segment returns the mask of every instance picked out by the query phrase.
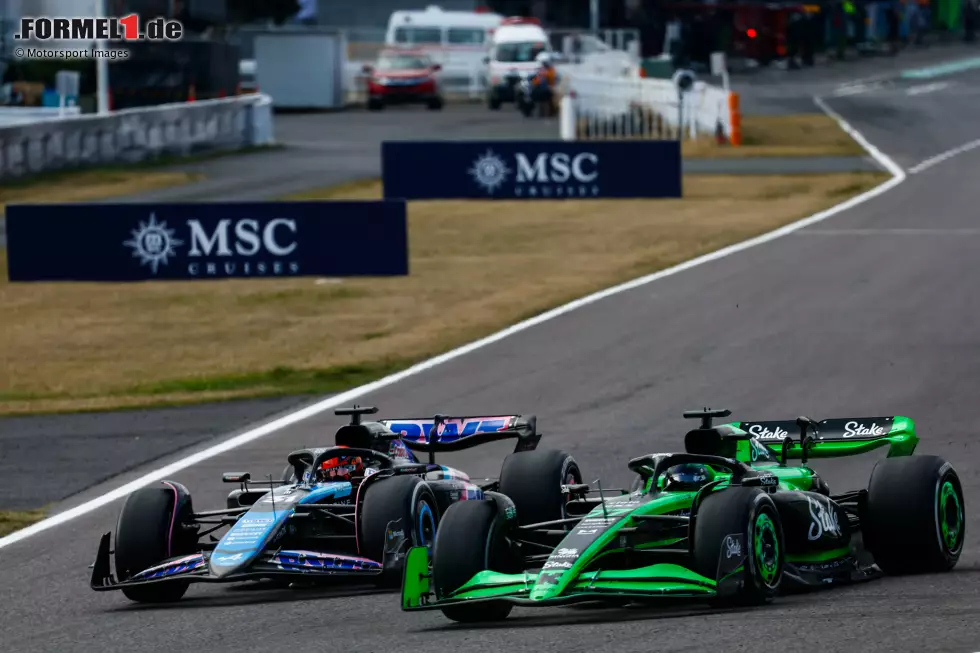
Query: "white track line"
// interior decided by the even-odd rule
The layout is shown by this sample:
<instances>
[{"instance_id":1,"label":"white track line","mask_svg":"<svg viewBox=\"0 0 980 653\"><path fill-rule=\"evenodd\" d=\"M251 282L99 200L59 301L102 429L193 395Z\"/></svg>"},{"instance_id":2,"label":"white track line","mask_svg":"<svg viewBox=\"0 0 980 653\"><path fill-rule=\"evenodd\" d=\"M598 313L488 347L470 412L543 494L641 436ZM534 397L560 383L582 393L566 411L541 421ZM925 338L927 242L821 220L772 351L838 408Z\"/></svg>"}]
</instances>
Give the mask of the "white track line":
<instances>
[{"instance_id":1,"label":"white track line","mask_svg":"<svg viewBox=\"0 0 980 653\"><path fill-rule=\"evenodd\" d=\"M980 139L976 139L923 161L908 169L908 174L916 174L934 166L958 155L980 147Z\"/></svg>"},{"instance_id":2,"label":"white track line","mask_svg":"<svg viewBox=\"0 0 980 653\"><path fill-rule=\"evenodd\" d=\"M817 105L831 117L877 161L893 175L892 179L862 194L821 212L775 230L688 261L675 266L584 297L514 325L487 337L415 365L405 370L316 403L178 460L73 508L52 516L0 539L0 549L87 514L154 482L165 479L189 467L279 431L294 424L367 395L543 323L604 299L777 239L855 207L883 194L906 180L905 172L893 161L877 149L818 98L814 98Z\"/></svg>"}]
</instances>

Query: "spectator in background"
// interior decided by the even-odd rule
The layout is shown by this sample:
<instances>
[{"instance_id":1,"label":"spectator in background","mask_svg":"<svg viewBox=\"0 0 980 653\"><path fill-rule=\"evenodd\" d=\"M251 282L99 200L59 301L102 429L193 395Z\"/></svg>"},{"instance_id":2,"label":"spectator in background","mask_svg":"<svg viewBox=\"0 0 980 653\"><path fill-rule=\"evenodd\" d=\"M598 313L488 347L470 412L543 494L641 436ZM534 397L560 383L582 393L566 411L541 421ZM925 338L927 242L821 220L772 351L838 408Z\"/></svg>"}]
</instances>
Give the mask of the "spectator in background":
<instances>
[{"instance_id":1,"label":"spectator in background","mask_svg":"<svg viewBox=\"0 0 980 653\"><path fill-rule=\"evenodd\" d=\"M678 16L674 13L670 18L666 25L665 34L665 41L664 52L670 55L675 68L680 67L684 65L683 58L684 53L683 34L682 24Z\"/></svg>"},{"instance_id":2,"label":"spectator in background","mask_svg":"<svg viewBox=\"0 0 980 653\"><path fill-rule=\"evenodd\" d=\"M893 0L886 5L885 13L887 24L887 37L889 48L889 53L893 55L897 53L899 40L899 29L900 21L899 10L897 0Z\"/></svg>"},{"instance_id":3,"label":"spectator in background","mask_svg":"<svg viewBox=\"0 0 980 653\"><path fill-rule=\"evenodd\" d=\"M963 7L964 41L971 42L975 40L975 33L977 20L980 13L980 8L976 0L964 0Z\"/></svg>"}]
</instances>

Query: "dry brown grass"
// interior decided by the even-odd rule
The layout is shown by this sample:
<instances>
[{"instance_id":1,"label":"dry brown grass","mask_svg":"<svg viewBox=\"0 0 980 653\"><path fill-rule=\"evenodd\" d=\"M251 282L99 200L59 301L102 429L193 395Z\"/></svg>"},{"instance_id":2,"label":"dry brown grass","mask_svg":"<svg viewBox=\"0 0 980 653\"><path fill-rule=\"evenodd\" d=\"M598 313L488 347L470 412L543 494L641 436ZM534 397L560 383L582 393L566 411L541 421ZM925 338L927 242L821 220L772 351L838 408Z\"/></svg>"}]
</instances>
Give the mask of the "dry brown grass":
<instances>
[{"instance_id":1,"label":"dry brown grass","mask_svg":"<svg viewBox=\"0 0 980 653\"><path fill-rule=\"evenodd\" d=\"M692 158L788 157L827 156L863 156L867 153L830 118L823 114L802 114L796 115L761 116L743 116L742 121L742 142L741 146L720 145L710 138L684 143L682 148L684 157Z\"/></svg>"},{"instance_id":2,"label":"dry brown grass","mask_svg":"<svg viewBox=\"0 0 980 653\"><path fill-rule=\"evenodd\" d=\"M21 529L43 519L46 516L44 510L18 511L12 511L0 510L0 537Z\"/></svg>"},{"instance_id":3,"label":"dry brown grass","mask_svg":"<svg viewBox=\"0 0 980 653\"><path fill-rule=\"evenodd\" d=\"M74 172L33 180L23 185L0 186L0 215L7 204L23 202L43 203L84 202L140 193L187 183L200 179L200 175L184 172L173 172L112 169Z\"/></svg>"},{"instance_id":4,"label":"dry brown grass","mask_svg":"<svg viewBox=\"0 0 980 653\"><path fill-rule=\"evenodd\" d=\"M10 284L0 279L0 413L119 407L270 394L332 391L386 373L413 360L433 355L579 296L753 236L833 205L884 180L877 173L803 176L686 176L683 200L535 201L531 211L527 202L415 202L410 205L410 276L398 278L329 280L300 279L128 284ZM326 198L379 198L379 184L369 183L302 196ZM444 319L446 306L452 306L452 320Z\"/></svg>"},{"instance_id":5,"label":"dry brown grass","mask_svg":"<svg viewBox=\"0 0 980 653\"><path fill-rule=\"evenodd\" d=\"M867 153L830 118L823 114L801 114L769 116L744 116L742 120L742 142L738 147L718 142L712 136L703 136L695 141L687 140L682 141L682 156L689 159L709 158L802 157L825 156L863 156ZM602 140L670 139L675 137L669 122L653 112L640 112L619 122L594 123L584 118L579 121L577 130L579 139L598 138Z\"/></svg>"}]
</instances>

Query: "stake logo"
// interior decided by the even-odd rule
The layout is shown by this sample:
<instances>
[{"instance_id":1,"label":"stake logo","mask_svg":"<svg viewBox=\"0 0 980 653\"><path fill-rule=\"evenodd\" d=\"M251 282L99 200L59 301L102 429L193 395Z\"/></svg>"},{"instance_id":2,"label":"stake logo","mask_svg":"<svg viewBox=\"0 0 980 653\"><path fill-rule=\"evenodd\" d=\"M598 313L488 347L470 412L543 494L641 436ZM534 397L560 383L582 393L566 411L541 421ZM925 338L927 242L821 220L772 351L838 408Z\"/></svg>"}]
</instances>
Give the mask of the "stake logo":
<instances>
[{"instance_id":1,"label":"stake logo","mask_svg":"<svg viewBox=\"0 0 980 653\"><path fill-rule=\"evenodd\" d=\"M138 14L130 14L122 17L89 17L57 18L47 17L22 17L20 23L20 31L14 35L15 40L44 42L51 41L107 41L111 42L132 41L179 41L183 35L183 26L179 21L158 17L146 20L141 28L141 22Z\"/></svg>"}]
</instances>

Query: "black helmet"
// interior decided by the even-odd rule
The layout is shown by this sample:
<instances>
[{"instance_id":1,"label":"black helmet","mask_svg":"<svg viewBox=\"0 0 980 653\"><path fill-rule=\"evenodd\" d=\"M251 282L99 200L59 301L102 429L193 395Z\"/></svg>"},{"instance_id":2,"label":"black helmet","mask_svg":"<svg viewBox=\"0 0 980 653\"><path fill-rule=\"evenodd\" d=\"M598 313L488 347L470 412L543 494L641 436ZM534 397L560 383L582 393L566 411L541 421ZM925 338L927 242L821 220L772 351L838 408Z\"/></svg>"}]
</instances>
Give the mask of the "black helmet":
<instances>
[{"instance_id":1,"label":"black helmet","mask_svg":"<svg viewBox=\"0 0 980 653\"><path fill-rule=\"evenodd\" d=\"M712 469L706 465L698 463L687 463L671 467L666 471L664 489L666 491L695 491L714 480L715 475Z\"/></svg>"}]
</instances>

